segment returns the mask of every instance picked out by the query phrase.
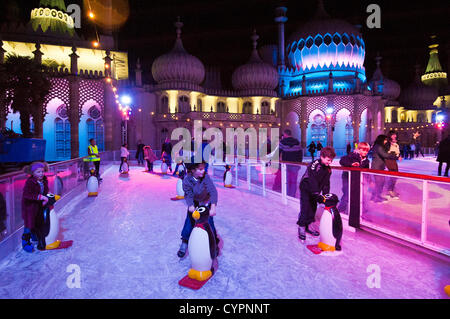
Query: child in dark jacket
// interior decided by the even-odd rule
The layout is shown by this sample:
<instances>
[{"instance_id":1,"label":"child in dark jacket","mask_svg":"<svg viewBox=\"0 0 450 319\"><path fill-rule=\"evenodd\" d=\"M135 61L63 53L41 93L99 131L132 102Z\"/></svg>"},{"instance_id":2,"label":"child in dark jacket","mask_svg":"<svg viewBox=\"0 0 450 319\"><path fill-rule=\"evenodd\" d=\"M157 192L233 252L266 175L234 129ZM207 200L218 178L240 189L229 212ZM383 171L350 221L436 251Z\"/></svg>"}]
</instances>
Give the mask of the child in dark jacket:
<instances>
[{"instance_id":1,"label":"child in dark jacket","mask_svg":"<svg viewBox=\"0 0 450 319\"><path fill-rule=\"evenodd\" d=\"M187 175L183 178L183 189L185 193L185 198L188 208L184 226L181 235L182 243L177 254L180 258L184 257L188 246L188 241L193 228L195 224L195 221L192 217L192 213L198 205L210 206L209 216L209 223L216 237L216 246L219 242L214 224L213 218L216 214L216 207L218 199L218 194L215 185L209 176L205 172L205 163L203 163L185 164L188 171Z\"/></svg>"},{"instance_id":2,"label":"child in dark jacket","mask_svg":"<svg viewBox=\"0 0 450 319\"><path fill-rule=\"evenodd\" d=\"M367 156L370 149L370 145L366 142L362 142L358 144L356 149L348 155L342 157L340 161L340 165L344 167L352 167L369 168L370 162ZM338 208L339 212L346 212L348 203L349 171L343 171L342 176L342 189L343 195L339 203Z\"/></svg>"},{"instance_id":3,"label":"child in dark jacket","mask_svg":"<svg viewBox=\"0 0 450 319\"><path fill-rule=\"evenodd\" d=\"M307 169L300 182L300 211L297 223L299 227L298 232L299 237L302 241L306 239L306 232L314 236L319 236L319 232L316 231L309 228L309 225L314 222L318 203L324 203L324 198L321 193L324 195L330 193L330 184L331 170L330 166L336 154L332 147L324 147L320 153L320 158L312 162L308 165Z\"/></svg>"},{"instance_id":4,"label":"child in dark jacket","mask_svg":"<svg viewBox=\"0 0 450 319\"><path fill-rule=\"evenodd\" d=\"M24 221L24 232L22 236L22 247L27 252L33 252L34 248L30 238L39 236L37 229L38 225L39 215L43 213L43 207L47 204L48 199L45 195L49 192L48 181L47 177L43 174L48 170L48 164L40 162L36 162L24 168L24 172L30 175L26 182L23 190L22 205L22 217ZM37 247L41 250L45 249L45 247Z\"/></svg>"}]
</instances>

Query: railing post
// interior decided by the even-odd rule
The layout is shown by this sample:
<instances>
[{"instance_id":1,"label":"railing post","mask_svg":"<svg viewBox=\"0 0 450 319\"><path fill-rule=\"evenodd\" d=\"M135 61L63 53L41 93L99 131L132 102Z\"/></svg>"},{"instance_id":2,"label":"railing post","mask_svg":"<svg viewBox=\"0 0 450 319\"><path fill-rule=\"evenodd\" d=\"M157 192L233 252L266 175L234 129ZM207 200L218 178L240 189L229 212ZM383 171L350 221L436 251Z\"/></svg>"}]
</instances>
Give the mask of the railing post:
<instances>
[{"instance_id":1,"label":"railing post","mask_svg":"<svg viewBox=\"0 0 450 319\"><path fill-rule=\"evenodd\" d=\"M264 162L260 165L262 165L262 181L263 195L265 198L266 194L266 166Z\"/></svg>"},{"instance_id":2,"label":"railing post","mask_svg":"<svg viewBox=\"0 0 450 319\"><path fill-rule=\"evenodd\" d=\"M235 168L235 187L238 187L238 160L236 157Z\"/></svg>"},{"instance_id":3,"label":"railing post","mask_svg":"<svg viewBox=\"0 0 450 319\"><path fill-rule=\"evenodd\" d=\"M427 222L428 202L428 181L424 179L423 184L423 189L422 208L422 212L421 233L421 241L423 245L426 241L427 237Z\"/></svg>"},{"instance_id":4,"label":"railing post","mask_svg":"<svg viewBox=\"0 0 450 319\"><path fill-rule=\"evenodd\" d=\"M287 204L287 182L286 169L286 165L285 163L281 163L281 182L282 200L283 204Z\"/></svg>"},{"instance_id":5,"label":"railing post","mask_svg":"<svg viewBox=\"0 0 450 319\"><path fill-rule=\"evenodd\" d=\"M248 190L251 190L251 168L250 163L247 163L247 182Z\"/></svg>"},{"instance_id":6,"label":"railing post","mask_svg":"<svg viewBox=\"0 0 450 319\"><path fill-rule=\"evenodd\" d=\"M349 172L349 214L349 226L356 228L360 228L361 206L362 201L361 196L363 191L361 171L353 171L353 170Z\"/></svg>"}]
</instances>

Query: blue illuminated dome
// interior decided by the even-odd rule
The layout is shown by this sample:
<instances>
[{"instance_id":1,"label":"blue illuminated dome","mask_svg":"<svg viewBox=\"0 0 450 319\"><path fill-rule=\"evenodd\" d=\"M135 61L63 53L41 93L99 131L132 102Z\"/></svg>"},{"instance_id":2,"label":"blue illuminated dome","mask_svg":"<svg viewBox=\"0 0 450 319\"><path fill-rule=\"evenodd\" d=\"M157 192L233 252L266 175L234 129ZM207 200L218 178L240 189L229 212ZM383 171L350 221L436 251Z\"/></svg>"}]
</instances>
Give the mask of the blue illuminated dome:
<instances>
[{"instance_id":1,"label":"blue illuminated dome","mask_svg":"<svg viewBox=\"0 0 450 319\"><path fill-rule=\"evenodd\" d=\"M318 9L314 18L302 26L292 35L288 39L286 48L287 66L292 69L295 74L305 74L320 71L333 71L337 70L358 72L364 75L365 44L361 34L358 28L343 20L331 18L325 11L322 1L318 1Z\"/></svg>"}]
</instances>

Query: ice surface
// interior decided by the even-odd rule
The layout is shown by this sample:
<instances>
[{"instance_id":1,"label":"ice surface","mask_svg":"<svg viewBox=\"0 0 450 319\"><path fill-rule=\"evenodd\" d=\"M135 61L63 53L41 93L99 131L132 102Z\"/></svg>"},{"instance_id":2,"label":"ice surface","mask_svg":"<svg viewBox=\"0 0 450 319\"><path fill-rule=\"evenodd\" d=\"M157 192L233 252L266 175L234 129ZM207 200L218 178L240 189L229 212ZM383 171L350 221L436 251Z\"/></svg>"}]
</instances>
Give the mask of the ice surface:
<instances>
[{"instance_id":1,"label":"ice surface","mask_svg":"<svg viewBox=\"0 0 450 319\"><path fill-rule=\"evenodd\" d=\"M238 298L446 298L444 286L450 284L450 263L361 231L344 233L342 245L343 253L336 257L314 255L306 248L306 244L316 243L318 239L308 238L305 245L298 241L296 223L298 210L246 190L244 184L235 189L224 188L221 179L216 179L219 199L215 224L223 245L219 259L219 269L212 279L197 292L179 286L178 281L187 274L190 264L188 257L180 261L176 254L180 244L180 235L186 214L185 201L171 201L170 197L176 196L176 178L145 173L142 167L131 166L129 178L119 177L117 164L105 170L98 198L88 198L86 190L82 189L79 194L72 194L72 199L65 207L57 206L63 229L61 239L74 241L73 246L66 250L26 253L19 247L0 266L0 298ZM67 272L67 267L74 264L80 266L81 288L68 288L66 282L73 272ZM366 271L372 264L380 266L380 288L368 288L367 281L372 272Z\"/></svg>"}]
</instances>

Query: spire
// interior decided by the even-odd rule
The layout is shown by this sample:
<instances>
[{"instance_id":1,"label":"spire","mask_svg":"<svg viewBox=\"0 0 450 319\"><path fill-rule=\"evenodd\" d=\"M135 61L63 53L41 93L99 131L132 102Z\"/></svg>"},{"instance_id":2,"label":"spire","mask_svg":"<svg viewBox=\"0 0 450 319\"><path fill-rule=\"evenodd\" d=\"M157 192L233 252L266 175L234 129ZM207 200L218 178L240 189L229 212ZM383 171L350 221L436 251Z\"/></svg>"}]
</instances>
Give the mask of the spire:
<instances>
[{"instance_id":1,"label":"spire","mask_svg":"<svg viewBox=\"0 0 450 319\"><path fill-rule=\"evenodd\" d=\"M438 51L439 44L437 44L437 38L434 34L433 36L431 36L432 43L429 47L430 51L429 55L430 55L428 63L424 75L422 75L421 79L424 84L437 87L437 88L442 87L447 85L447 74L443 70L439 60Z\"/></svg>"},{"instance_id":2,"label":"spire","mask_svg":"<svg viewBox=\"0 0 450 319\"><path fill-rule=\"evenodd\" d=\"M177 36L174 48L173 47L173 51L181 51L185 52L185 50L182 43L181 37L181 33L182 33L181 29L184 25L181 21L180 16L177 16L177 20L174 24L174 25L176 28L176 32Z\"/></svg>"},{"instance_id":3,"label":"spire","mask_svg":"<svg viewBox=\"0 0 450 319\"><path fill-rule=\"evenodd\" d=\"M251 37L252 43L252 48L253 48L249 63L250 62L262 62L262 59L261 59L257 50L257 41L259 38L259 36L257 34L255 29L254 29Z\"/></svg>"},{"instance_id":4,"label":"spire","mask_svg":"<svg viewBox=\"0 0 450 319\"><path fill-rule=\"evenodd\" d=\"M379 52L377 52L377 56L375 58L377 68L376 69L373 75L372 80L373 81L379 81L383 80L383 75L381 69L381 63L382 57L381 57Z\"/></svg>"}]
</instances>

